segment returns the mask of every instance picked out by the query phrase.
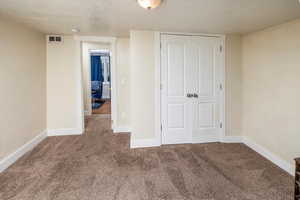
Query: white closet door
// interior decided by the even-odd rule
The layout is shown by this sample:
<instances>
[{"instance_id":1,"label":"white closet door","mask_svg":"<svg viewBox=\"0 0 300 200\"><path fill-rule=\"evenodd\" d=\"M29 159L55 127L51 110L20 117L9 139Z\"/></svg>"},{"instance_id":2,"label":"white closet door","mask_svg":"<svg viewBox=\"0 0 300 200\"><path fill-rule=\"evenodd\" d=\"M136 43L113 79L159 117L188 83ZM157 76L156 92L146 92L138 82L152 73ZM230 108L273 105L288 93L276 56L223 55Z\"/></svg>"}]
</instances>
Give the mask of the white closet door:
<instances>
[{"instance_id":1,"label":"white closet door","mask_svg":"<svg viewBox=\"0 0 300 200\"><path fill-rule=\"evenodd\" d=\"M190 38L191 42L191 54L197 59L190 65L193 70L193 79L198 80L193 83L194 98L193 99L193 114L192 137L194 143L210 142L214 142L219 141L220 135L220 122L220 104L219 100L220 90L220 63L221 56L220 49L220 39L211 37L194 37Z\"/></svg>"},{"instance_id":2,"label":"white closet door","mask_svg":"<svg viewBox=\"0 0 300 200\"><path fill-rule=\"evenodd\" d=\"M162 55L162 72L161 70L162 77L161 81L162 85L162 118L163 132L162 143L166 144L191 143L191 122L192 118L191 114L191 106L190 99L186 96L189 91L189 72L187 64L187 56L188 42L183 36L162 35L162 47L161 51Z\"/></svg>"},{"instance_id":3,"label":"white closet door","mask_svg":"<svg viewBox=\"0 0 300 200\"><path fill-rule=\"evenodd\" d=\"M220 65L220 54L219 50L220 44L220 39L213 37L185 36L172 35L162 35L161 64L162 101L161 105L162 115L162 140L163 144L193 143L200 142L210 142L219 140L219 129L218 125L219 117L218 85Z\"/></svg>"}]
</instances>

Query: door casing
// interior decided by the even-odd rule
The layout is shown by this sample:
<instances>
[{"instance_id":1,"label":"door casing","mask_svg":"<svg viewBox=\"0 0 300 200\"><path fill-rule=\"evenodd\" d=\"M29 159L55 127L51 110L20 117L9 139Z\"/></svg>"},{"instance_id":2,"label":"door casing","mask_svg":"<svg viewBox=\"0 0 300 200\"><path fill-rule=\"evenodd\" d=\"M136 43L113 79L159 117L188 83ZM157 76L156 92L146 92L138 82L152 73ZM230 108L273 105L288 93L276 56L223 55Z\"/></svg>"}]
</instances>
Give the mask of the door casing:
<instances>
[{"instance_id":1,"label":"door casing","mask_svg":"<svg viewBox=\"0 0 300 200\"><path fill-rule=\"evenodd\" d=\"M82 43L85 42L95 42L106 43L110 44L111 60L111 87L112 91L111 96L111 112L112 127L111 127L114 132L119 127L116 127L118 118L117 115L118 114L117 109L117 94L116 73L116 44L117 38L113 37L90 36L80 36L76 35L75 34L74 39L76 42L76 67L78 70L78 82L80 90L79 92L78 90L78 110L79 122L78 126L80 126L84 132L85 127L84 116L85 116L84 109L83 92L82 81Z\"/></svg>"}]
</instances>

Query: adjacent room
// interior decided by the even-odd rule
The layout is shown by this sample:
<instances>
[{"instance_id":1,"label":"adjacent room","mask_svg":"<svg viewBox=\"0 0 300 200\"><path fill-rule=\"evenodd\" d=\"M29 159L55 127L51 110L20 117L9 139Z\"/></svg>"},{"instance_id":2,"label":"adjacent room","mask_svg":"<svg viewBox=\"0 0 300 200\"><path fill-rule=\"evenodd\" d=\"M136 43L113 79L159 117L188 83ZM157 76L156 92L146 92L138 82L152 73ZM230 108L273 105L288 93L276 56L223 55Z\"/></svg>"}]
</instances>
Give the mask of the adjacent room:
<instances>
[{"instance_id":1,"label":"adjacent room","mask_svg":"<svg viewBox=\"0 0 300 200\"><path fill-rule=\"evenodd\" d=\"M111 113L110 104L110 74L109 59L110 61L109 51L104 51L100 49L101 50L91 50L90 52L91 66L91 81L92 107L93 111L91 112L94 114L109 114Z\"/></svg>"},{"instance_id":2,"label":"adjacent room","mask_svg":"<svg viewBox=\"0 0 300 200\"><path fill-rule=\"evenodd\" d=\"M299 125L300 101L300 0L188 0L106 0L74 1L0 0L0 11L0 196L1 200L223 200L300 200L300 129Z\"/></svg>"},{"instance_id":3,"label":"adjacent room","mask_svg":"<svg viewBox=\"0 0 300 200\"><path fill-rule=\"evenodd\" d=\"M84 112L88 115L111 115L111 86L110 81L111 77L110 72L111 72L110 61L110 45L103 43L94 43L82 42L82 67L84 79L83 82L84 94L85 98L84 99L85 110Z\"/></svg>"}]
</instances>

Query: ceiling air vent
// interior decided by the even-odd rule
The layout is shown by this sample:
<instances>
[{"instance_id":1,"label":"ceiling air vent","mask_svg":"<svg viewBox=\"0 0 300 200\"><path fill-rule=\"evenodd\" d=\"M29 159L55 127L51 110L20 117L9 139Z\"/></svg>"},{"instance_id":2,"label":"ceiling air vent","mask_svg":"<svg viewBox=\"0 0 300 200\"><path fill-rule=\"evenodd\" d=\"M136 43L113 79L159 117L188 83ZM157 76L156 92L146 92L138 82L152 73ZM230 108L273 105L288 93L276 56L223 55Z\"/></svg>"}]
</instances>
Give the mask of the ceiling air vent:
<instances>
[{"instance_id":1,"label":"ceiling air vent","mask_svg":"<svg viewBox=\"0 0 300 200\"><path fill-rule=\"evenodd\" d=\"M48 43L62 43L63 41L63 37L59 35L48 35L47 39L48 37Z\"/></svg>"}]
</instances>

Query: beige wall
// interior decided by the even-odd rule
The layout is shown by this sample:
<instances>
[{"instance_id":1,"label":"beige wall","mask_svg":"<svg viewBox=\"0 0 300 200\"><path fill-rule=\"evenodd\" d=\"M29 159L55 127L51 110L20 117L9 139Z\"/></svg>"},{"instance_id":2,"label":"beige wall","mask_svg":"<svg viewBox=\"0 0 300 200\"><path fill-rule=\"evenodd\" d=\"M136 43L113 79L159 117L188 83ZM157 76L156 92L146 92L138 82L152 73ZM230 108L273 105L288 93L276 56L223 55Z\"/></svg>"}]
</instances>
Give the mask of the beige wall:
<instances>
[{"instance_id":1,"label":"beige wall","mask_svg":"<svg viewBox=\"0 0 300 200\"><path fill-rule=\"evenodd\" d=\"M154 39L155 35L154 32L148 31L130 31L130 65L131 107L131 122L132 135L133 139L153 139L155 135L154 132L155 128L154 115L155 102L154 101L154 85L155 87L154 79L154 67L155 63L154 54Z\"/></svg>"},{"instance_id":2,"label":"beige wall","mask_svg":"<svg viewBox=\"0 0 300 200\"><path fill-rule=\"evenodd\" d=\"M64 36L64 40L62 44L53 43L55 44L47 43L47 126L48 130L64 130L68 129L80 131L82 123L81 122L81 114L80 107L81 101L79 97L81 90L81 86L77 84L80 83L80 75L77 63L77 58L80 54L77 53L78 49L75 41L72 36Z\"/></svg>"},{"instance_id":3,"label":"beige wall","mask_svg":"<svg viewBox=\"0 0 300 200\"><path fill-rule=\"evenodd\" d=\"M154 80L154 67L155 63L154 46L154 32L148 31L131 31L130 37L131 63L131 71L130 75L131 81L131 104L132 134L134 139L154 139L155 135L154 131L155 125L154 120L154 106L155 102L154 95L154 89L155 85ZM241 57L241 36L237 35L228 35L226 41L226 118L226 135L235 136L241 135Z\"/></svg>"},{"instance_id":4,"label":"beige wall","mask_svg":"<svg viewBox=\"0 0 300 200\"><path fill-rule=\"evenodd\" d=\"M127 129L131 128L130 127L130 115L131 117L130 108L130 55L129 38L119 38L118 37L116 46L117 64L116 76L117 88L117 108L118 114L117 123L117 127Z\"/></svg>"},{"instance_id":5,"label":"beige wall","mask_svg":"<svg viewBox=\"0 0 300 200\"><path fill-rule=\"evenodd\" d=\"M47 44L47 107L48 111L47 120L49 130L80 130L82 122L81 121L80 104L81 102L79 98L80 87L83 87L83 97L87 98L86 91L89 86L85 84L80 86L78 84L80 80L77 65L81 57L83 66L82 71L83 84L86 83L87 77L87 55L85 54L80 55L78 44L78 42L74 40L73 36L64 36L64 42L61 44ZM116 73L117 87L117 112L118 118L115 127L118 128L130 128L130 112L129 108L130 104L129 87L129 38L118 38L117 41L116 53L117 59ZM103 47L108 48L107 44L90 43L88 47L86 45L82 45L82 52L85 48ZM86 98L85 102L89 101Z\"/></svg>"},{"instance_id":6,"label":"beige wall","mask_svg":"<svg viewBox=\"0 0 300 200\"><path fill-rule=\"evenodd\" d=\"M0 159L15 151L20 147L31 140L36 136L42 133L46 128L46 54L45 50L46 48L44 35L40 33L16 23L0 19L0 92L1 90L0 107L1 112L0 119L1 130L0 137Z\"/></svg>"},{"instance_id":7,"label":"beige wall","mask_svg":"<svg viewBox=\"0 0 300 200\"><path fill-rule=\"evenodd\" d=\"M100 50L98 49L104 50L102 49L109 50L110 48L110 44L94 43L87 42L83 42L82 45L82 69L83 85L84 105L84 109L86 114L90 115L92 114L91 105L91 80L90 76L91 78L90 69L91 71L90 64L90 55L89 50Z\"/></svg>"},{"instance_id":8,"label":"beige wall","mask_svg":"<svg viewBox=\"0 0 300 200\"><path fill-rule=\"evenodd\" d=\"M225 72L226 97L225 101L226 105L225 110L226 108L226 136L240 136L242 133L241 127L242 109L242 69L241 64L242 48L241 44L243 38L239 35L226 35L226 39Z\"/></svg>"},{"instance_id":9,"label":"beige wall","mask_svg":"<svg viewBox=\"0 0 300 200\"><path fill-rule=\"evenodd\" d=\"M269 150L288 162L293 163L293 158L300 155L300 145L299 147L300 135L299 117L300 109L300 91L299 93L300 79L300 20L278 26L262 31L250 34L243 37L243 71L242 75L243 79L243 121L242 126L243 134L258 144Z\"/></svg>"},{"instance_id":10,"label":"beige wall","mask_svg":"<svg viewBox=\"0 0 300 200\"><path fill-rule=\"evenodd\" d=\"M242 36L238 35L226 35L226 136L245 136L251 141L260 145L284 160L292 164L294 158L300 156L300 150L299 146L300 136L299 120L300 106L300 95L299 91L300 79L300 42L299 38L300 32L300 19L292 22L247 35ZM154 130L154 67L155 63L154 46L154 32L144 31L131 31L130 39L131 61L131 70L130 74L131 82L131 106L132 134L133 140L140 139L154 139L155 135Z\"/></svg>"}]
</instances>

